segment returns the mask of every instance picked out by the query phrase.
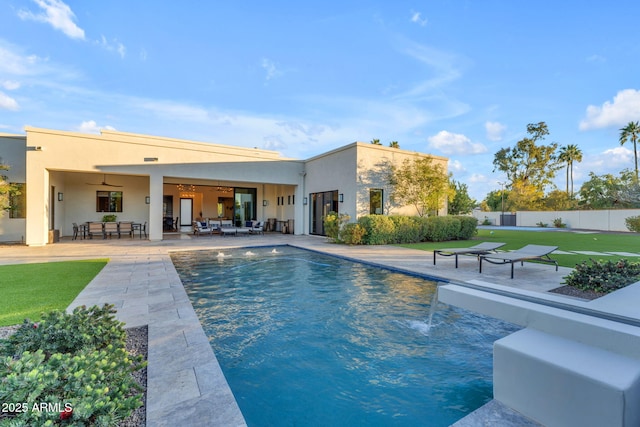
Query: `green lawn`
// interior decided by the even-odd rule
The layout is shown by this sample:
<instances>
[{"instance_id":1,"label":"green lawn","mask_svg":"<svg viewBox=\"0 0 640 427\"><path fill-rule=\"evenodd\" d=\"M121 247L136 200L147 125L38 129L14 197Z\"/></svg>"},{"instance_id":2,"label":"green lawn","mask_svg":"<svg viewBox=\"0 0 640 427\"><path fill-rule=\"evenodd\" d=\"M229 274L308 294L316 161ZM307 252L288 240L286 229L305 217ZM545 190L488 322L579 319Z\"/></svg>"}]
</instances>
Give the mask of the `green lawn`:
<instances>
[{"instance_id":1,"label":"green lawn","mask_svg":"<svg viewBox=\"0 0 640 427\"><path fill-rule=\"evenodd\" d=\"M498 229L494 230L480 229L473 240L399 245L404 247L431 251L435 249L472 246L481 241L491 241L507 243L500 249L511 250L520 248L527 244L532 244L558 246L558 250L567 251L625 252L640 253L640 234L630 233L615 234L609 233L582 233L567 231L527 231L505 230ZM558 261L559 265L572 268L583 260L596 259L616 259L625 258L631 261L640 262L640 257L634 257L614 255L609 257L588 255L560 255L552 254L552 258Z\"/></svg>"},{"instance_id":2,"label":"green lawn","mask_svg":"<svg viewBox=\"0 0 640 427\"><path fill-rule=\"evenodd\" d=\"M58 309L65 309L94 277L98 274L107 263L106 259L73 261L31 264L21 264L0 266L0 326L22 323L26 317L33 321L39 320L42 312Z\"/></svg>"}]
</instances>

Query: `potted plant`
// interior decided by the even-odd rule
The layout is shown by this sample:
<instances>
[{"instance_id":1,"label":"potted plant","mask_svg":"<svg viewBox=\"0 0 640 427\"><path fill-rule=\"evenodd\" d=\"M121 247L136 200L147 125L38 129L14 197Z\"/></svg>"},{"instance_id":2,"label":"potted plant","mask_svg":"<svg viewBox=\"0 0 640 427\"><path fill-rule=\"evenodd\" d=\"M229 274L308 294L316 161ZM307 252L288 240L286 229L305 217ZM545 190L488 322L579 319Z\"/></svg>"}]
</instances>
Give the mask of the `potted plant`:
<instances>
[{"instance_id":1,"label":"potted plant","mask_svg":"<svg viewBox=\"0 0 640 427\"><path fill-rule=\"evenodd\" d=\"M107 215L103 215L102 222L116 222L117 218L117 215L113 214L105 214Z\"/></svg>"}]
</instances>

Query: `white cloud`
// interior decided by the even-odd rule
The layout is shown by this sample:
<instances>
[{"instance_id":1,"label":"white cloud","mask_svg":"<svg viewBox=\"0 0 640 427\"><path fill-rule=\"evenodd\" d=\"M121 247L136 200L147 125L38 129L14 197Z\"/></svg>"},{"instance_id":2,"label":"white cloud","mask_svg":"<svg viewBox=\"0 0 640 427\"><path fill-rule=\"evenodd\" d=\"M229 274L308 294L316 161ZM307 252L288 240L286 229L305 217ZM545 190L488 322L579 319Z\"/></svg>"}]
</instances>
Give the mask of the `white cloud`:
<instances>
[{"instance_id":1,"label":"white cloud","mask_svg":"<svg viewBox=\"0 0 640 427\"><path fill-rule=\"evenodd\" d=\"M88 133L99 134L101 129L116 130L116 129L110 126L98 126L95 120L91 120L87 121L83 121L75 130L83 133Z\"/></svg>"},{"instance_id":2,"label":"white cloud","mask_svg":"<svg viewBox=\"0 0 640 427\"><path fill-rule=\"evenodd\" d=\"M450 160L449 162L449 166L448 168L450 172L456 172L461 173L466 171L466 169L460 161L456 160Z\"/></svg>"},{"instance_id":3,"label":"white cloud","mask_svg":"<svg viewBox=\"0 0 640 427\"><path fill-rule=\"evenodd\" d=\"M270 80L279 77L283 74L282 71L279 70L276 65L273 61L266 58L263 58L261 62L261 66L266 72L266 80Z\"/></svg>"},{"instance_id":4,"label":"white cloud","mask_svg":"<svg viewBox=\"0 0 640 427\"><path fill-rule=\"evenodd\" d=\"M490 181L490 179L486 176L482 174L477 173L473 173L468 179L470 183L486 183Z\"/></svg>"},{"instance_id":5,"label":"white cloud","mask_svg":"<svg viewBox=\"0 0 640 427\"><path fill-rule=\"evenodd\" d=\"M411 22L415 23L421 26L425 26L428 22L427 18L422 18L421 13L419 12L411 11Z\"/></svg>"},{"instance_id":6,"label":"white cloud","mask_svg":"<svg viewBox=\"0 0 640 427\"><path fill-rule=\"evenodd\" d=\"M445 154L449 155L456 154L460 155L469 154L476 154L486 152L487 148L481 143L473 143L469 138L464 135L451 133L443 130L434 136L428 138L429 144L429 148L438 150Z\"/></svg>"},{"instance_id":7,"label":"white cloud","mask_svg":"<svg viewBox=\"0 0 640 427\"><path fill-rule=\"evenodd\" d=\"M19 110L19 106L16 100L10 97L1 91L0 92L0 109L10 110L11 111L15 111Z\"/></svg>"},{"instance_id":8,"label":"white cloud","mask_svg":"<svg viewBox=\"0 0 640 427\"><path fill-rule=\"evenodd\" d=\"M410 41L405 41L401 49L404 53L430 68L433 77L417 84L412 88L399 96L402 97L411 97L422 96L436 89L442 89L442 87L460 78L462 74L459 67L460 58L455 55L450 54L431 47Z\"/></svg>"},{"instance_id":9,"label":"white cloud","mask_svg":"<svg viewBox=\"0 0 640 427\"><path fill-rule=\"evenodd\" d=\"M617 93L612 102L607 101L600 107L591 105L587 107L586 116L581 122L579 126L580 130L585 130L615 126L623 126L632 121L637 121L640 116L640 91L633 89L625 89Z\"/></svg>"},{"instance_id":10,"label":"white cloud","mask_svg":"<svg viewBox=\"0 0 640 427\"><path fill-rule=\"evenodd\" d=\"M20 55L15 47L0 40L0 71L8 74L22 76L35 74L37 70L41 70L43 60L35 55Z\"/></svg>"},{"instance_id":11,"label":"white cloud","mask_svg":"<svg viewBox=\"0 0 640 427\"><path fill-rule=\"evenodd\" d=\"M600 164L608 168L627 167L632 168L634 164L634 159L633 150L622 146L621 146L606 150L605 150L595 163ZM634 147L631 144L630 147Z\"/></svg>"},{"instance_id":12,"label":"white cloud","mask_svg":"<svg viewBox=\"0 0 640 427\"><path fill-rule=\"evenodd\" d=\"M97 44L108 51L113 52L117 52L121 58L124 58L126 53L126 47L122 43L115 39L111 42L107 40L104 34L99 41L96 41Z\"/></svg>"},{"instance_id":13,"label":"white cloud","mask_svg":"<svg viewBox=\"0 0 640 427\"><path fill-rule=\"evenodd\" d=\"M489 122L489 121L485 123L485 127L487 139L491 141L502 141L504 132L506 130L506 126L498 122Z\"/></svg>"},{"instance_id":14,"label":"white cloud","mask_svg":"<svg viewBox=\"0 0 640 427\"><path fill-rule=\"evenodd\" d=\"M34 13L30 11L22 10L18 11L18 16L22 19L28 19L49 24L54 28L61 31L70 38L79 39L84 39L85 35L83 30L74 23L75 16L70 7L60 0L33 0L43 11L43 13Z\"/></svg>"},{"instance_id":15,"label":"white cloud","mask_svg":"<svg viewBox=\"0 0 640 427\"><path fill-rule=\"evenodd\" d=\"M14 90L19 89L21 85L19 82L15 81L5 80L7 81L2 81L0 82L0 86L7 90Z\"/></svg>"}]
</instances>

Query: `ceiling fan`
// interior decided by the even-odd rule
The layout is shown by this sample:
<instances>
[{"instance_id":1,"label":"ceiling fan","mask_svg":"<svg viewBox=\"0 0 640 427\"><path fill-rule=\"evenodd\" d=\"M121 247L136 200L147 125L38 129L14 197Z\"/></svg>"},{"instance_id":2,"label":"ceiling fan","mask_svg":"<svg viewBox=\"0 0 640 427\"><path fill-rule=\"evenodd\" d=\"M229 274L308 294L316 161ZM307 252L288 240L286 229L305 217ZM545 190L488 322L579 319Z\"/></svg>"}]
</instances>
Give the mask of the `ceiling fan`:
<instances>
[{"instance_id":1,"label":"ceiling fan","mask_svg":"<svg viewBox=\"0 0 640 427\"><path fill-rule=\"evenodd\" d=\"M113 187L124 187L121 185L110 184L106 182L106 175L107 174L103 175L103 181L100 183L85 183L88 185L97 185Z\"/></svg>"}]
</instances>

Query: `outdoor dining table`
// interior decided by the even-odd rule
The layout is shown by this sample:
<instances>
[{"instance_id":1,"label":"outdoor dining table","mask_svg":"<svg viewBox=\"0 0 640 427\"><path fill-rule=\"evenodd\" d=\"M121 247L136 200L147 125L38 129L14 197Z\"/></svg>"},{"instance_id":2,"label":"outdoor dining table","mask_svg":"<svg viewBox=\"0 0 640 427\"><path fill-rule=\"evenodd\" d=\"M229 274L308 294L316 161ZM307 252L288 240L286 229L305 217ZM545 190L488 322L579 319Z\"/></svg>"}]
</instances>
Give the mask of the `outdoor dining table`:
<instances>
[{"instance_id":1,"label":"outdoor dining table","mask_svg":"<svg viewBox=\"0 0 640 427\"><path fill-rule=\"evenodd\" d=\"M101 221L87 221L78 225L78 234L82 233L82 238L85 239L89 233L89 223L102 224L102 233L103 239L106 238L105 224L108 223ZM119 235L120 229L120 223L131 223L133 232L133 236L137 230L141 239L144 232L146 238L146 231L143 227L143 224L139 222L127 221L120 221L116 223L117 225L117 230Z\"/></svg>"}]
</instances>

